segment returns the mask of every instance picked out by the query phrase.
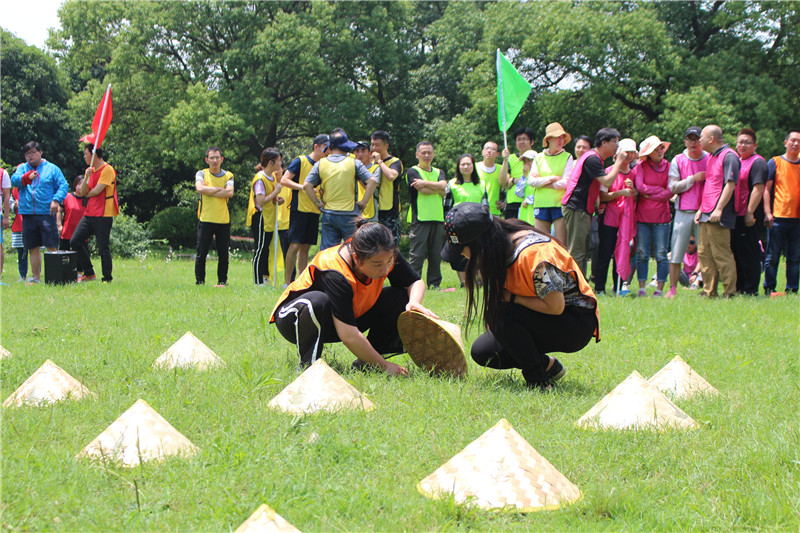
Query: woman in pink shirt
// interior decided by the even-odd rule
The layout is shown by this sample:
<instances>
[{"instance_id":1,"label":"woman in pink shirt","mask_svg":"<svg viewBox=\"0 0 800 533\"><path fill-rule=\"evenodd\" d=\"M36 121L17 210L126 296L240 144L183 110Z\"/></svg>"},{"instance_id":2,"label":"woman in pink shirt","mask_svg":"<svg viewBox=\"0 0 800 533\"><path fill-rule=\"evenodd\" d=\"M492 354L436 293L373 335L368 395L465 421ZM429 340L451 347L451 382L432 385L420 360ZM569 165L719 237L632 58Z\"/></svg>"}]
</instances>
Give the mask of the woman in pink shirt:
<instances>
[{"instance_id":1,"label":"woman in pink shirt","mask_svg":"<svg viewBox=\"0 0 800 533\"><path fill-rule=\"evenodd\" d=\"M669 272L669 265L667 257L671 218L669 200L673 193L668 188L670 163L663 158L671 143L661 141L657 136L650 136L640 143L639 155L641 163L635 169L635 187L639 194L636 212L638 244L637 259L637 277L639 284L639 296L647 296L645 285L648 279L648 263L653 249L657 265L657 289L652 296L663 297L663 288Z\"/></svg>"}]
</instances>

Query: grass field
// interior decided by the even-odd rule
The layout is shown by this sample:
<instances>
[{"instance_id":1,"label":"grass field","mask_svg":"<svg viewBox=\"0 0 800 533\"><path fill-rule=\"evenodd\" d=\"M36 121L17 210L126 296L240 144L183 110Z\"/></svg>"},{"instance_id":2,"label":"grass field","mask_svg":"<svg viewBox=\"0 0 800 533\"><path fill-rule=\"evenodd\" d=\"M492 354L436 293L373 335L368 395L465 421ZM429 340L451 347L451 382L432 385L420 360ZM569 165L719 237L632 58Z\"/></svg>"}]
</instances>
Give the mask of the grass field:
<instances>
[{"instance_id":1,"label":"grass field","mask_svg":"<svg viewBox=\"0 0 800 533\"><path fill-rule=\"evenodd\" d=\"M251 285L249 261L233 261L229 287L194 286L192 262L157 259L115 261L115 282L63 286L27 286L12 282L15 266L11 255L2 289L2 345L14 355L2 362L2 401L49 357L97 394L97 398L45 407L2 409L2 529L9 531L232 531L264 502L302 531L744 530L798 530L800 526L800 354L798 297L706 301L683 289L675 300L600 297L602 342L560 357L569 372L552 394L527 391L518 372L484 370L470 361L469 376L461 381L434 378L414 369L407 380L349 371L352 358L341 344L327 347L324 359L377 405L374 411L292 417L266 409L268 401L297 376L294 350L267 321L279 291ZM540 453L582 490L584 499L560 510L526 514L485 512L425 498L416 491L416 484L502 418L506 419ZM576 428L574 422L634 370L650 377L677 353L722 393L716 398L677 402L701 427L688 431L642 432L594 432ZM127 469L75 460L74 455L141 397L202 450L197 456ZM228 363L224 369L207 372L153 370L150 363L189 329ZM444 319L459 322L463 311L464 293L429 293L424 302ZM448 271L445 286L455 286L457 278ZM215 262L208 262L209 281L214 281ZM479 327L471 328L467 341L478 335Z\"/></svg>"}]
</instances>

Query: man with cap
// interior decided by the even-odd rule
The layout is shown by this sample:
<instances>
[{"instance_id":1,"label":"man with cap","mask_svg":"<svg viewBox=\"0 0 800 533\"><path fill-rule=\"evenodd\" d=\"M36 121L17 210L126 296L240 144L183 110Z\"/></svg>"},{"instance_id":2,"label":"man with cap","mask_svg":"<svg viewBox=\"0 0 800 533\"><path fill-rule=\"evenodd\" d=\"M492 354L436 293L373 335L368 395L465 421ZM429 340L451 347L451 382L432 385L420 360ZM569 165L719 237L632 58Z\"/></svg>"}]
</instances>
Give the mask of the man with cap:
<instances>
[{"instance_id":1,"label":"man with cap","mask_svg":"<svg viewBox=\"0 0 800 533\"><path fill-rule=\"evenodd\" d=\"M42 259L40 249L42 245L49 251L56 251L60 242L57 225L56 214L60 203L64 201L69 189L67 182L60 168L42 158L42 147L37 141L31 141L22 148L26 163L19 165L11 178L11 185L19 189L18 214L24 215L22 231L24 248L29 251L32 274L31 283L40 283Z\"/></svg>"},{"instance_id":2,"label":"man with cap","mask_svg":"<svg viewBox=\"0 0 800 533\"><path fill-rule=\"evenodd\" d=\"M442 224L444 219L443 200L447 186L447 182L444 172L431 165L434 158L434 149L431 142L423 140L417 144L416 153L418 164L409 169L407 174L410 198L410 207L407 220L411 223L410 234L411 247L409 262L414 270L421 276L424 262L427 257L428 265L426 280L429 288L438 289L442 279L440 264L441 260L440 256L443 244L444 232Z\"/></svg>"},{"instance_id":3,"label":"man with cap","mask_svg":"<svg viewBox=\"0 0 800 533\"><path fill-rule=\"evenodd\" d=\"M733 194L739 177L741 165L738 155L724 141L721 129L716 125L707 125L701 132L700 141L703 148L709 153L703 190L700 206L695 216L695 222L699 224L700 241L698 252L702 268L704 287L703 295L716 297L719 279L723 281L724 291L723 296L730 297L736 294L737 277L736 266L731 247L731 232L735 225L736 214Z\"/></svg>"},{"instance_id":4,"label":"man with cap","mask_svg":"<svg viewBox=\"0 0 800 533\"><path fill-rule=\"evenodd\" d=\"M396 244L399 244L400 232L400 224L399 220L400 206L399 190L404 169L402 163L399 158L393 156L389 153L390 139L388 132L381 130L375 130L370 137L373 162L378 164L380 168L380 181L378 187L378 216L379 222L389 228L393 233Z\"/></svg>"},{"instance_id":5,"label":"man with cap","mask_svg":"<svg viewBox=\"0 0 800 533\"><path fill-rule=\"evenodd\" d=\"M376 180L378 185L371 198L367 198L365 194L366 189L363 183L359 181L358 185L360 202L364 204L362 215L366 220L376 222L378 221L378 205L379 191L381 176L380 164L375 161L374 154L370 151L371 145L370 141L358 141L353 152L354 157L361 162L370 172Z\"/></svg>"},{"instance_id":6,"label":"man with cap","mask_svg":"<svg viewBox=\"0 0 800 533\"><path fill-rule=\"evenodd\" d=\"M784 141L785 153L768 160L768 179L765 189L763 202L765 213L765 222L769 229L767 252L765 264L764 291L769 296L776 290L778 266L782 250L786 257L786 292L797 293L800 279L800 128L795 128L788 131Z\"/></svg>"},{"instance_id":7,"label":"man with cap","mask_svg":"<svg viewBox=\"0 0 800 533\"><path fill-rule=\"evenodd\" d=\"M736 148L741 164L739 177L734 194L734 203L737 215L731 243L737 270L737 291L742 294L757 296L762 268L762 248L760 238L764 225L764 212L762 202L765 185L769 174L767 161L756 152L757 142L756 132L749 128L743 128L738 132Z\"/></svg>"},{"instance_id":8,"label":"man with cap","mask_svg":"<svg viewBox=\"0 0 800 533\"><path fill-rule=\"evenodd\" d=\"M595 139L595 147L584 153L575 164L561 203L567 229L567 243L569 251L583 274L587 276L587 268L591 223L601 186L610 187L614 182L620 170L627 163L628 153L617 150L620 137L620 132L613 128L602 128L597 133ZM608 172L604 165L604 161L616 154L614 163Z\"/></svg>"},{"instance_id":9,"label":"man with cap","mask_svg":"<svg viewBox=\"0 0 800 533\"><path fill-rule=\"evenodd\" d=\"M303 186L305 179L315 164L328 155L330 141L328 134L320 134L314 138L311 153L295 158L283 173L280 182L282 186L291 191L290 210L290 220L288 234L289 245L285 258L285 276L284 287L289 285L292 280L292 272L296 269L297 274L301 273L308 264L310 246L317 244L320 212L317 206L319 202L318 196L311 200L303 190Z\"/></svg>"},{"instance_id":10,"label":"man with cap","mask_svg":"<svg viewBox=\"0 0 800 533\"><path fill-rule=\"evenodd\" d=\"M667 298L674 298L676 294L681 272L682 260L687 250L691 235L698 235L698 230L694 221L695 215L700 206L703 192L703 186L709 154L704 151L700 142L701 129L695 125L686 130L684 138L685 150L672 159L669 171L669 189L672 194L677 195L674 205L675 210L671 242L671 251L669 269L670 288L666 295Z\"/></svg>"},{"instance_id":11,"label":"man with cap","mask_svg":"<svg viewBox=\"0 0 800 533\"><path fill-rule=\"evenodd\" d=\"M371 172L360 161L348 155L356 148L356 143L348 140L347 135L342 131L330 135L330 154L315 164L304 180L303 187L307 196L310 201L317 200L317 206L322 212L320 250L324 250L345 241L352 236L356 229L355 224L365 206L366 200L373 196L377 183ZM359 200L357 181L364 183L364 200ZM322 191L322 200L316 197L316 186Z\"/></svg>"}]
</instances>

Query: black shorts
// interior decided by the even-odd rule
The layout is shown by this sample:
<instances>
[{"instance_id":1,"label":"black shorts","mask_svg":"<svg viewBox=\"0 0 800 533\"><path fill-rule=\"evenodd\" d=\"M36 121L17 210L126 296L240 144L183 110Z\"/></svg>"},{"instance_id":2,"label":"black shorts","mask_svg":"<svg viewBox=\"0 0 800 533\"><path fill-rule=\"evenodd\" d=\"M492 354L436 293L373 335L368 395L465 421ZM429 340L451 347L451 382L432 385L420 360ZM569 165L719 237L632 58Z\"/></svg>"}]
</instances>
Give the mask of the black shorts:
<instances>
[{"instance_id":1,"label":"black shorts","mask_svg":"<svg viewBox=\"0 0 800 533\"><path fill-rule=\"evenodd\" d=\"M297 210L290 210L290 226L288 232L289 242L293 244L297 244L316 245L318 241L320 215L315 213L308 213Z\"/></svg>"}]
</instances>

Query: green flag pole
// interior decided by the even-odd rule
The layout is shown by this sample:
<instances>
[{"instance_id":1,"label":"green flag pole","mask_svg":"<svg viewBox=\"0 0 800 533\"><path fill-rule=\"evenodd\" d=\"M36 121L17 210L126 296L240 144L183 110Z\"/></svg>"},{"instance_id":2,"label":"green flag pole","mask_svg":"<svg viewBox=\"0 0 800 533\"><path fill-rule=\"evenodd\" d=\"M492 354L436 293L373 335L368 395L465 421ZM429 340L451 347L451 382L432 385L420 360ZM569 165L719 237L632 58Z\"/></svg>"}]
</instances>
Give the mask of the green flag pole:
<instances>
[{"instance_id":1,"label":"green flag pole","mask_svg":"<svg viewBox=\"0 0 800 533\"><path fill-rule=\"evenodd\" d=\"M504 137L504 149L507 149L507 130L505 109L504 96L502 72L502 66L501 59L502 55L499 49L496 50L496 67L498 79L498 102L502 119L502 129Z\"/></svg>"}]
</instances>

